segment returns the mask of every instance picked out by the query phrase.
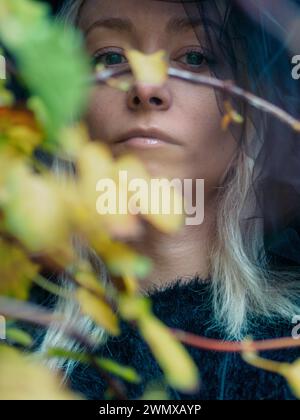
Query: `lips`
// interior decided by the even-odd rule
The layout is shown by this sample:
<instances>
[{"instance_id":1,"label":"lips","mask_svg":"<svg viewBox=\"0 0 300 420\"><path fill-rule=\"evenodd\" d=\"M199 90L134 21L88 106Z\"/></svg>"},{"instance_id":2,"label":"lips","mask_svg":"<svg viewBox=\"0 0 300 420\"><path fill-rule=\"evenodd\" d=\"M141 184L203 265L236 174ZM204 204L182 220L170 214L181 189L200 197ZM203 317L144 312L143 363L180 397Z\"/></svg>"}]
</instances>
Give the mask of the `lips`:
<instances>
[{"instance_id":1,"label":"lips","mask_svg":"<svg viewBox=\"0 0 300 420\"><path fill-rule=\"evenodd\" d=\"M117 139L116 143L122 143L134 146L149 147L154 147L163 145L167 143L173 144L177 144L173 138L162 131L154 128L152 129L138 129L130 130L121 136Z\"/></svg>"},{"instance_id":2,"label":"lips","mask_svg":"<svg viewBox=\"0 0 300 420\"><path fill-rule=\"evenodd\" d=\"M132 137L130 138L125 140L117 143L119 143L129 145L137 147L153 147L160 146L164 144L166 144L166 142L159 139L144 137Z\"/></svg>"}]
</instances>

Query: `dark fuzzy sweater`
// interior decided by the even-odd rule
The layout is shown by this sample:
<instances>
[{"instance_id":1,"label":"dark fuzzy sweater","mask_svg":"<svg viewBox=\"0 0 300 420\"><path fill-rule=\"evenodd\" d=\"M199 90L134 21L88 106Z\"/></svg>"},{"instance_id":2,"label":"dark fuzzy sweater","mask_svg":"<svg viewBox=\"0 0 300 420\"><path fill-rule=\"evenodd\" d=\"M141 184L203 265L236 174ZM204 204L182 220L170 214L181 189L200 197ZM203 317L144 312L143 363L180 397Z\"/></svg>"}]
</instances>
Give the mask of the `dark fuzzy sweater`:
<instances>
[{"instance_id":1,"label":"dark fuzzy sweater","mask_svg":"<svg viewBox=\"0 0 300 420\"><path fill-rule=\"evenodd\" d=\"M205 351L186 346L199 368L201 376L201 387L199 393L192 395L183 394L165 385L167 391L171 399L181 400L226 400L295 399L286 382L281 376L252 367L242 360L239 354ZM209 284L201 283L196 277L187 285L178 280L163 290L156 290L151 293L153 305L153 310L157 317L170 327L180 329L200 335L216 338L224 338L221 332L212 327L212 315ZM138 331L126 323L122 322L122 334L109 340L98 352L101 356L112 358L122 364L133 366L142 377L142 383L138 384L125 383L129 399L136 399L141 397L147 385L154 381L164 381L161 370ZM89 399L103 399L107 384L92 367L77 365L70 378L71 386ZM291 335L293 323L280 321L272 325L261 320L254 320L248 333L257 339L264 339ZM261 356L275 360L292 362L300 356L300 348L284 350L261 352Z\"/></svg>"}]
</instances>

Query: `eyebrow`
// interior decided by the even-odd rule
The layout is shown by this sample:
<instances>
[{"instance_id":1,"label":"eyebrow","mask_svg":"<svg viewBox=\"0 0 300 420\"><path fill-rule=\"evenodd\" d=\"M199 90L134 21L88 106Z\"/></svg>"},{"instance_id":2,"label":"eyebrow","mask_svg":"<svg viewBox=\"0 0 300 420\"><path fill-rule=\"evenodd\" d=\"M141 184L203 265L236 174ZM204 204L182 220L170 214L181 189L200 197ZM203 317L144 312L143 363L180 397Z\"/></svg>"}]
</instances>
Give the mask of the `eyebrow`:
<instances>
[{"instance_id":1,"label":"eyebrow","mask_svg":"<svg viewBox=\"0 0 300 420\"><path fill-rule=\"evenodd\" d=\"M83 32L85 37L94 29L99 27L122 32L132 33L135 31L135 27L133 23L130 19L119 18L113 17L107 18L101 18L95 21L88 29ZM165 30L169 33L185 32L193 28L193 27L201 25L201 18L176 17L172 17L167 23Z\"/></svg>"}]
</instances>

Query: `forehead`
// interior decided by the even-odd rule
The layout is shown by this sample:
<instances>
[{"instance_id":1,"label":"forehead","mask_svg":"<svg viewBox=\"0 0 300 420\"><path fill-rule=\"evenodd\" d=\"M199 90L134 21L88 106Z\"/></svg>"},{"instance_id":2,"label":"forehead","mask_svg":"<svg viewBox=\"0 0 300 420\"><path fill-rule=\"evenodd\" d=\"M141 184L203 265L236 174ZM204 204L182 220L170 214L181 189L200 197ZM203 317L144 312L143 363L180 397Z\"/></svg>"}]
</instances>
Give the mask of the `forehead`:
<instances>
[{"instance_id":1,"label":"forehead","mask_svg":"<svg viewBox=\"0 0 300 420\"><path fill-rule=\"evenodd\" d=\"M185 30L192 29L191 23L186 14L184 7L181 2L174 2L154 0L85 0L79 14L78 23L86 34L94 24L106 22L102 27L109 29L109 26L113 27L113 25L106 24L111 17L115 18L116 29L119 23L119 30L126 30L126 23L122 25L122 21L127 23L127 31L134 28L152 27L163 29L167 27L168 30L172 30L172 19L175 29Z\"/></svg>"}]
</instances>

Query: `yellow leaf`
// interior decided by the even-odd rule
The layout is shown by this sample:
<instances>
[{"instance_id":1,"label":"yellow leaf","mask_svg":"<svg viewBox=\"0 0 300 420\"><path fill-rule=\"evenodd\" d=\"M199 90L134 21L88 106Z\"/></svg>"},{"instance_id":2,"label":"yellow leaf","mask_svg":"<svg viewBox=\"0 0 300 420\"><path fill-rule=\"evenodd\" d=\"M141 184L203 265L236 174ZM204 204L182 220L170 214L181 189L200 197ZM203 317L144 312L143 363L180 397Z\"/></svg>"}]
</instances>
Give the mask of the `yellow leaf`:
<instances>
[{"instance_id":1,"label":"yellow leaf","mask_svg":"<svg viewBox=\"0 0 300 420\"><path fill-rule=\"evenodd\" d=\"M127 154L119 158L115 166L115 171L126 171L128 185L132 180L141 179L147 188L137 188L136 190L139 198L138 211L139 209L138 215L145 219L158 229L166 233L171 233L176 231L182 226L184 221L183 202L183 198L175 188L170 189L170 195L164 194L163 185L165 185L164 180L156 179L159 183L157 187L158 189L157 194L151 194L153 181L140 160L136 156ZM128 202L129 210L137 211L137 208L135 207L133 198L136 192L128 192ZM163 212L162 205L158 204L163 204L167 206L165 215ZM158 207L158 211L153 212L151 208L155 208ZM162 196L164 195L163 202L161 202ZM159 202L152 203L155 199ZM119 189L123 186L119 185ZM173 210L177 208L177 212Z\"/></svg>"},{"instance_id":2,"label":"yellow leaf","mask_svg":"<svg viewBox=\"0 0 300 420\"><path fill-rule=\"evenodd\" d=\"M124 273L123 278L127 294L135 294L138 290L138 283L135 277L131 275L126 275L128 274Z\"/></svg>"},{"instance_id":3,"label":"yellow leaf","mask_svg":"<svg viewBox=\"0 0 300 420\"><path fill-rule=\"evenodd\" d=\"M296 131L300 131L300 121L296 121L293 125L293 129Z\"/></svg>"},{"instance_id":4,"label":"yellow leaf","mask_svg":"<svg viewBox=\"0 0 300 420\"><path fill-rule=\"evenodd\" d=\"M5 87L4 81L3 80L1 81L0 79L0 107L6 106L11 107L14 103L15 99L13 93ZM0 53L1 55L1 51Z\"/></svg>"},{"instance_id":5,"label":"yellow leaf","mask_svg":"<svg viewBox=\"0 0 300 420\"><path fill-rule=\"evenodd\" d=\"M19 248L14 245L7 243L0 239L0 295L4 295L17 298L23 300L27 299L31 284L39 269L38 265L32 263L24 252Z\"/></svg>"},{"instance_id":6,"label":"yellow leaf","mask_svg":"<svg viewBox=\"0 0 300 420\"><path fill-rule=\"evenodd\" d=\"M68 127L64 127L60 132L59 139L60 147L60 151L66 154L67 158L71 158L73 159L78 158L81 152L83 147L89 142L89 138L87 129L84 124L77 124L74 126Z\"/></svg>"},{"instance_id":7,"label":"yellow leaf","mask_svg":"<svg viewBox=\"0 0 300 420\"><path fill-rule=\"evenodd\" d=\"M103 176L107 176L111 172L113 165L113 157L110 151L106 145L98 143L90 143L84 145L78 158L78 165L79 171L82 177L87 176L91 178L96 181Z\"/></svg>"},{"instance_id":8,"label":"yellow leaf","mask_svg":"<svg viewBox=\"0 0 300 420\"><path fill-rule=\"evenodd\" d=\"M222 130L227 130L228 126L233 122L239 124L243 123L244 119L242 116L233 109L231 104L229 101L225 101L224 104L224 105L226 112L222 119L221 126Z\"/></svg>"},{"instance_id":9,"label":"yellow leaf","mask_svg":"<svg viewBox=\"0 0 300 420\"><path fill-rule=\"evenodd\" d=\"M139 399L140 400L161 400L159 401L165 400L169 400L170 398L166 389L165 384L161 381L153 381L149 383L151 384L147 384L145 390L143 394Z\"/></svg>"},{"instance_id":10,"label":"yellow leaf","mask_svg":"<svg viewBox=\"0 0 300 420\"><path fill-rule=\"evenodd\" d=\"M78 188L78 195L89 211L94 213L94 217L97 215L96 210L97 193L96 186L99 179L106 178L111 178L113 173L113 158L108 148L104 145L97 143L90 143L81 148L77 163L79 177Z\"/></svg>"},{"instance_id":11,"label":"yellow leaf","mask_svg":"<svg viewBox=\"0 0 300 420\"><path fill-rule=\"evenodd\" d=\"M166 53L164 50L160 50L152 54L146 55L141 52L137 50L126 50L125 54L128 60L135 78L138 82L150 84L163 84L167 80L168 72L168 62L166 58Z\"/></svg>"},{"instance_id":12,"label":"yellow leaf","mask_svg":"<svg viewBox=\"0 0 300 420\"><path fill-rule=\"evenodd\" d=\"M11 148L8 147L0 151L0 169L1 167L0 176L0 186L2 190L0 199L4 204L8 194L8 189L6 184L8 177L10 174L12 169L19 166L23 166L25 168L24 156L19 155L15 153L15 151Z\"/></svg>"},{"instance_id":13,"label":"yellow leaf","mask_svg":"<svg viewBox=\"0 0 300 420\"><path fill-rule=\"evenodd\" d=\"M223 131L225 131L229 128L228 127L232 121L231 115L227 113L227 114L224 115L221 122L221 127Z\"/></svg>"},{"instance_id":14,"label":"yellow leaf","mask_svg":"<svg viewBox=\"0 0 300 420\"><path fill-rule=\"evenodd\" d=\"M175 214L166 215L162 214L154 215L151 214L144 216L151 224L155 226L161 231L168 234L178 231L178 230L183 224L184 220L184 216Z\"/></svg>"},{"instance_id":15,"label":"yellow leaf","mask_svg":"<svg viewBox=\"0 0 300 420\"><path fill-rule=\"evenodd\" d=\"M143 316L137 320L140 332L150 347L155 357L165 374L167 380L171 386L183 392L196 392L199 387L199 373L196 365L181 343L177 341L165 325L152 315Z\"/></svg>"},{"instance_id":16,"label":"yellow leaf","mask_svg":"<svg viewBox=\"0 0 300 420\"><path fill-rule=\"evenodd\" d=\"M152 267L152 264L150 259L144 256L140 255L126 244L119 242L110 241L105 244L105 247L102 247L100 243L95 243L94 247L99 253L102 257L107 265L110 271L115 275L121 275L125 274L128 276L135 276L141 278L145 277L150 271Z\"/></svg>"},{"instance_id":17,"label":"yellow leaf","mask_svg":"<svg viewBox=\"0 0 300 420\"><path fill-rule=\"evenodd\" d=\"M296 397L300 399L300 358L292 363L284 363L260 357L251 347L252 341L253 339L249 338L244 341L244 350L241 355L244 360L251 365L264 370L282 375L286 379L289 384L292 391Z\"/></svg>"},{"instance_id":18,"label":"yellow leaf","mask_svg":"<svg viewBox=\"0 0 300 420\"><path fill-rule=\"evenodd\" d=\"M244 118L238 113L234 110L232 110L232 118L233 122L235 122L239 124L241 124L244 120Z\"/></svg>"},{"instance_id":19,"label":"yellow leaf","mask_svg":"<svg viewBox=\"0 0 300 420\"><path fill-rule=\"evenodd\" d=\"M127 320L132 321L136 321L140 332L151 349L153 354L163 370L170 385L179 390L186 392L196 392L199 386L199 373L196 365L182 344L176 339L165 325L151 313L151 302L149 298L137 296L130 296L123 294L119 298L119 307L121 315Z\"/></svg>"},{"instance_id":20,"label":"yellow leaf","mask_svg":"<svg viewBox=\"0 0 300 420\"><path fill-rule=\"evenodd\" d=\"M112 335L118 335L120 332L118 323L118 319L116 315L105 301L89 292L87 289L79 288L76 292L76 296L79 303L80 303L82 312L92 318L96 323L104 328Z\"/></svg>"},{"instance_id":21,"label":"yellow leaf","mask_svg":"<svg viewBox=\"0 0 300 420\"><path fill-rule=\"evenodd\" d=\"M98 63L95 67L95 72L98 73L104 71L106 68L104 64Z\"/></svg>"},{"instance_id":22,"label":"yellow leaf","mask_svg":"<svg viewBox=\"0 0 300 420\"><path fill-rule=\"evenodd\" d=\"M6 133L8 137L9 141L9 145L13 147L17 150L29 156L33 151L41 142L42 138L40 133L33 131L28 127L15 126L9 128Z\"/></svg>"},{"instance_id":23,"label":"yellow leaf","mask_svg":"<svg viewBox=\"0 0 300 420\"><path fill-rule=\"evenodd\" d=\"M93 292L99 296L103 296L105 295L105 291L103 287L92 272L84 271L86 272L82 271L75 274L75 278L78 283L84 288L86 288Z\"/></svg>"},{"instance_id":24,"label":"yellow leaf","mask_svg":"<svg viewBox=\"0 0 300 420\"><path fill-rule=\"evenodd\" d=\"M8 229L32 251L41 251L47 248L51 249L68 240L68 226L66 222L67 212L60 189L50 175L43 177L32 173L24 166L20 165L16 165L11 170L7 180L6 187L8 195L4 207L5 219L5 223Z\"/></svg>"},{"instance_id":25,"label":"yellow leaf","mask_svg":"<svg viewBox=\"0 0 300 420\"><path fill-rule=\"evenodd\" d=\"M170 234L175 232L179 230L184 223L184 218L183 197L179 194L177 190L170 188L165 191L158 186L158 193L151 199L156 201L155 203L151 203L151 205L158 209L157 214L151 211L143 216L147 220L154 226L161 231L165 233Z\"/></svg>"},{"instance_id":26,"label":"yellow leaf","mask_svg":"<svg viewBox=\"0 0 300 420\"><path fill-rule=\"evenodd\" d=\"M121 171L126 171L128 172L127 179L128 177L128 182L133 179L137 178L141 178L147 180L145 181L150 181L151 179L150 175L147 171L144 165L140 159L136 156L128 153L121 156L116 160L114 169L115 169L116 174Z\"/></svg>"},{"instance_id":27,"label":"yellow leaf","mask_svg":"<svg viewBox=\"0 0 300 420\"><path fill-rule=\"evenodd\" d=\"M300 358L294 362L290 364L291 363L282 363L279 372L282 376L283 375L288 382L290 386L292 391L299 400L300 398Z\"/></svg>"},{"instance_id":28,"label":"yellow leaf","mask_svg":"<svg viewBox=\"0 0 300 420\"><path fill-rule=\"evenodd\" d=\"M119 299L119 307L121 315L127 320L131 321L146 316L150 313L151 309L151 300L148 298L143 296L143 297L135 295L120 294Z\"/></svg>"},{"instance_id":29,"label":"yellow leaf","mask_svg":"<svg viewBox=\"0 0 300 420\"><path fill-rule=\"evenodd\" d=\"M41 128L35 119L33 113L27 109L2 107L0 105L0 137L6 138L9 146L16 150L16 152L28 155L32 153L36 146L42 142L43 138L43 133Z\"/></svg>"},{"instance_id":30,"label":"yellow leaf","mask_svg":"<svg viewBox=\"0 0 300 420\"><path fill-rule=\"evenodd\" d=\"M101 244L101 248L105 248L107 242L111 236L122 237L135 233L138 229L137 222L132 215L107 214L99 211L98 203L100 195L97 188L99 181L104 180L115 181L113 157L108 148L102 144L89 142L88 144L84 144L79 153L77 162L78 178L75 180L70 180L65 184L65 188L64 200L68 209L69 219L74 231L82 235L90 242L95 242Z\"/></svg>"},{"instance_id":31,"label":"yellow leaf","mask_svg":"<svg viewBox=\"0 0 300 420\"><path fill-rule=\"evenodd\" d=\"M20 352L5 345L0 345L0 400L75 400L81 398L65 388L62 384L62 379L48 370L45 366L34 361L25 356Z\"/></svg>"},{"instance_id":32,"label":"yellow leaf","mask_svg":"<svg viewBox=\"0 0 300 420\"><path fill-rule=\"evenodd\" d=\"M120 90L126 92L130 89L131 85L129 81L124 80L120 80L113 78L109 78L106 82L107 85Z\"/></svg>"}]
</instances>

